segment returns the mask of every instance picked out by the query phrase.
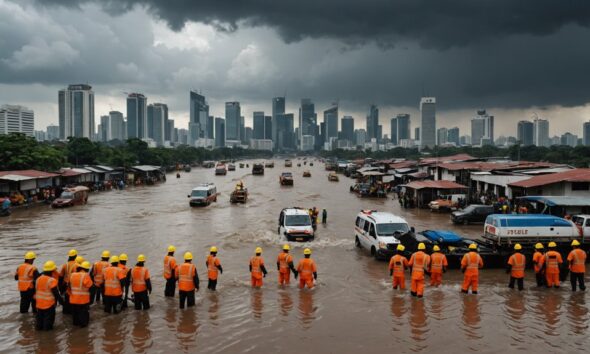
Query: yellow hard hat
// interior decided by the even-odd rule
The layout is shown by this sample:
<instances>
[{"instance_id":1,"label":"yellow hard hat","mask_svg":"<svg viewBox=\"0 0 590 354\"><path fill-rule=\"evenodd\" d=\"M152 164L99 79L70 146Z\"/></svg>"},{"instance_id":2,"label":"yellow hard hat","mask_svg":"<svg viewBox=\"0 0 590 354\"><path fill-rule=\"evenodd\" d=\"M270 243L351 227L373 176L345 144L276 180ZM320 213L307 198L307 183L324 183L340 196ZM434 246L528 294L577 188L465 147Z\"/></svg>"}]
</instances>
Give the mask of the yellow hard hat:
<instances>
[{"instance_id":1,"label":"yellow hard hat","mask_svg":"<svg viewBox=\"0 0 590 354\"><path fill-rule=\"evenodd\" d=\"M472 250L476 250L477 248L477 244L473 243L472 242L469 246L469 249Z\"/></svg>"},{"instance_id":2,"label":"yellow hard hat","mask_svg":"<svg viewBox=\"0 0 590 354\"><path fill-rule=\"evenodd\" d=\"M440 247L438 245L434 245L433 247L433 251L436 252L440 251Z\"/></svg>"},{"instance_id":3,"label":"yellow hard hat","mask_svg":"<svg viewBox=\"0 0 590 354\"><path fill-rule=\"evenodd\" d=\"M418 244L418 250L424 250L426 249L425 244L421 242L421 243Z\"/></svg>"},{"instance_id":4,"label":"yellow hard hat","mask_svg":"<svg viewBox=\"0 0 590 354\"><path fill-rule=\"evenodd\" d=\"M210 249L210 253L217 253L218 251L217 247L216 246L212 246Z\"/></svg>"},{"instance_id":5,"label":"yellow hard hat","mask_svg":"<svg viewBox=\"0 0 590 354\"><path fill-rule=\"evenodd\" d=\"M68 256L71 257L77 256L77 251L75 249L71 249L68 253Z\"/></svg>"},{"instance_id":6,"label":"yellow hard hat","mask_svg":"<svg viewBox=\"0 0 590 354\"><path fill-rule=\"evenodd\" d=\"M25 260L29 260L36 259L36 254L33 252L30 251L25 254Z\"/></svg>"},{"instance_id":7,"label":"yellow hard hat","mask_svg":"<svg viewBox=\"0 0 590 354\"><path fill-rule=\"evenodd\" d=\"M89 270L91 267L90 263L87 261L85 261L83 262L78 266L84 269Z\"/></svg>"},{"instance_id":8,"label":"yellow hard hat","mask_svg":"<svg viewBox=\"0 0 590 354\"><path fill-rule=\"evenodd\" d=\"M257 254L261 254L262 253L262 249L261 247L257 247L255 250L256 255Z\"/></svg>"},{"instance_id":9,"label":"yellow hard hat","mask_svg":"<svg viewBox=\"0 0 590 354\"><path fill-rule=\"evenodd\" d=\"M128 258L127 254L123 253L119 256L119 260L122 261L128 261Z\"/></svg>"},{"instance_id":10,"label":"yellow hard hat","mask_svg":"<svg viewBox=\"0 0 590 354\"><path fill-rule=\"evenodd\" d=\"M110 251L106 250L104 250L101 255L101 258L109 258L110 256Z\"/></svg>"},{"instance_id":11,"label":"yellow hard hat","mask_svg":"<svg viewBox=\"0 0 590 354\"><path fill-rule=\"evenodd\" d=\"M84 262L84 258L81 256L77 256L75 260L75 262L78 264L82 264L80 263Z\"/></svg>"},{"instance_id":12,"label":"yellow hard hat","mask_svg":"<svg viewBox=\"0 0 590 354\"><path fill-rule=\"evenodd\" d=\"M138 254L137 261L140 262L144 262L146 261L146 257L142 254L140 254L139 256Z\"/></svg>"},{"instance_id":13,"label":"yellow hard hat","mask_svg":"<svg viewBox=\"0 0 590 354\"><path fill-rule=\"evenodd\" d=\"M176 250L176 249L173 245L169 245L167 250L169 251L167 252L175 252Z\"/></svg>"},{"instance_id":14,"label":"yellow hard hat","mask_svg":"<svg viewBox=\"0 0 590 354\"><path fill-rule=\"evenodd\" d=\"M303 253L305 254L303 255L311 255L312 251L310 250L312 249L306 248Z\"/></svg>"},{"instance_id":15,"label":"yellow hard hat","mask_svg":"<svg viewBox=\"0 0 590 354\"><path fill-rule=\"evenodd\" d=\"M283 246L283 250L289 251L290 250L290 246L287 244L286 244Z\"/></svg>"},{"instance_id":16,"label":"yellow hard hat","mask_svg":"<svg viewBox=\"0 0 590 354\"><path fill-rule=\"evenodd\" d=\"M193 258L193 256L191 252L186 252L184 255L184 260L192 260Z\"/></svg>"},{"instance_id":17,"label":"yellow hard hat","mask_svg":"<svg viewBox=\"0 0 590 354\"><path fill-rule=\"evenodd\" d=\"M544 247L542 243L539 243L535 244L535 249L543 249Z\"/></svg>"},{"instance_id":18,"label":"yellow hard hat","mask_svg":"<svg viewBox=\"0 0 590 354\"><path fill-rule=\"evenodd\" d=\"M553 248L557 247L556 243L554 242L549 242L548 246L549 248Z\"/></svg>"},{"instance_id":19,"label":"yellow hard hat","mask_svg":"<svg viewBox=\"0 0 590 354\"><path fill-rule=\"evenodd\" d=\"M571 244L571 246L580 246L580 242L577 240L573 240Z\"/></svg>"},{"instance_id":20,"label":"yellow hard hat","mask_svg":"<svg viewBox=\"0 0 590 354\"><path fill-rule=\"evenodd\" d=\"M522 248L522 246L518 243L517 242L514 246L514 250L521 250Z\"/></svg>"},{"instance_id":21,"label":"yellow hard hat","mask_svg":"<svg viewBox=\"0 0 590 354\"><path fill-rule=\"evenodd\" d=\"M54 262L50 260L46 262L45 262L43 267L43 271L45 272L49 272L53 271L57 268L55 262Z\"/></svg>"},{"instance_id":22,"label":"yellow hard hat","mask_svg":"<svg viewBox=\"0 0 590 354\"><path fill-rule=\"evenodd\" d=\"M115 255L114 255L110 257L109 263L118 263L119 261L119 257Z\"/></svg>"},{"instance_id":23,"label":"yellow hard hat","mask_svg":"<svg viewBox=\"0 0 590 354\"><path fill-rule=\"evenodd\" d=\"M405 248L402 244L398 244L397 249L399 251L404 251L405 249Z\"/></svg>"}]
</instances>

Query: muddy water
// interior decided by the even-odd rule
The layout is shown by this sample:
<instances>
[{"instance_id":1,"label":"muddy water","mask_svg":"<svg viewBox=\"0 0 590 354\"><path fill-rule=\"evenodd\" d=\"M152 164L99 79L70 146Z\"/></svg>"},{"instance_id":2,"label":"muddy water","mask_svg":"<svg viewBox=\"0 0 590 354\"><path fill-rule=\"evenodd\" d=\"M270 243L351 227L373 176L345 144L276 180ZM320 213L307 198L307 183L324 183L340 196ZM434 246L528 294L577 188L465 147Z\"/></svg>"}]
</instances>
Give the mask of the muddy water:
<instances>
[{"instance_id":1,"label":"muddy water","mask_svg":"<svg viewBox=\"0 0 590 354\"><path fill-rule=\"evenodd\" d=\"M278 174L285 169L278 160L274 169L266 169L265 176L253 176L244 168L215 177L213 169L194 169L177 180L171 173L166 183L156 186L92 194L88 205L64 210L44 208L15 212L10 218L0 218L0 265L5 271L0 274L0 352L143 353L199 352L216 353L352 353L391 350L398 352L510 352L534 350L538 352L575 352L584 350L590 344L588 329L589 314L585 293L570 294L569 285L560 290L539 290L532 287L533 276L528 272L523 294L506 289L507 276L502 270L485 270L481 276L480 296L463 296L459 292L462 273L452 270L445 274L445 284L439 289L426 288L425 299L412 299L408 293L392 292L385 262L376 262L365 252L354 249L352 233L354 218L358 210L367 208L391 211L404 217L418 230L429 228L453 229L468 237L477 237L482 226L454 227L447 216L418 210L400 210L397 201L359 199L347 192L351 181L344 177L337 183L328 181L323 166L289 168L295 175L295 187L279 187ZM73 328L69 317L57 316L55 331L48 333L36 333L32 316L18 314L18 294L12 273L27 250L35 250L38 256L37 267L49 258L63 264L67 251L72 247L94 262L104 248L118 253L127 252L133 260L140 252L147 256L155 291L151 295L152 308L146 312L128 310L118 315L106 315L96 306L91 311L91 325L84 329ZM319 227L316 240L309 245L294 245L294 254L299 258L305 246L312 246L319 269L319 285L314 291L299 291L293 286L283 289L277 287L275 258L283 242L276 233L279 209L288 206L315 206L328 209L328 225ZM201 279L205 279L204 262L209 247L216 244L220 249L219 256L224 268L217 293L198 292L196 308L180 311L176 299L163 298L162 261L167 244L175 244L179 256L187 250L193 252ZM217 203L205 208L189 208L186 196L194 185L202 182L215 182L221 194ZM258 291L249 288L248 260L256 246L261 246L270 272L263 289ZM229 193L240 178L252 193L247 205L229 205ZM312 178L301 178L304 168L312 171Z\"/></svg>"}]
</instances>

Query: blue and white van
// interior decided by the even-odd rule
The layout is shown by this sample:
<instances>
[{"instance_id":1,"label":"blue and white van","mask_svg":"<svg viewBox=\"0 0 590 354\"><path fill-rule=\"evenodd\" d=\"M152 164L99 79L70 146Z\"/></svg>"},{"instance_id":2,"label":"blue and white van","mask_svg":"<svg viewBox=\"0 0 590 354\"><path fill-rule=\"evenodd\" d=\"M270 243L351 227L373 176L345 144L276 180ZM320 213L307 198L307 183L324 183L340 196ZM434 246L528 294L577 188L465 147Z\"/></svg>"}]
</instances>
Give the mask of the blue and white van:
<instances>
[{"instance_id":1,"label":"blue and white van","mask_svg":"<svg viewBox=\"0 0 590 354\"><path fill-rule=\"evenodd\" d=\"M574 239L581 240L581 236L577 227L570 221L556 216L541 214L494 214L487 217L484 226L484 238L499 246L509 246L515 243L520 243L524 245L528 245L540 242L570 242Z\"/></svg>"}]
</instances>

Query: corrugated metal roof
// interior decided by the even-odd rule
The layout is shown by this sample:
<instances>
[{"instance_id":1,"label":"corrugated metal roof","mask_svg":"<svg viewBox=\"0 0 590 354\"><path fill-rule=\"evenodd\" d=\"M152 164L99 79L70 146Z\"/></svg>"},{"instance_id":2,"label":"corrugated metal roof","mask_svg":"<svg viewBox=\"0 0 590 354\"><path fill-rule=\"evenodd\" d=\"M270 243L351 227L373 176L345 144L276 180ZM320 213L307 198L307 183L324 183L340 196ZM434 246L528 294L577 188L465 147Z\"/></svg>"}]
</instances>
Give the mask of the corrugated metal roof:
<instances>
[{"instance_id":1,"label":"corrugated metal roof","mask_svg":"<svg viewBox=\"0 0 590 354\"><path fill-rule=\"evenodd\" d=\"M145 165L140 165L136 166L133 166L133 168L144 172L150 172L155 171L160 169L161 168L157 166Z\"/></svg>"},{"instance_id":2,"label":"corrugated metal roof","mask_svg":"<svg viewBox=\"0 0 590 354\"><path fill-rule=\"evenodd\" d=\"M4 175L0 176L0 180L16 181L31 180L36 179L35 177L19 176L21 175L6 174L8 175Z\"/></svg>"},{"instance_id":3,"label":"corrugated metal roof","mask_svg":"<svg viewBox=\"0 0 590 354\"><path fill-rule=\"evenodd\" d=\"M548 185L564 181L573 182L590 182L590 169L586 168L581 169L575 169L562 172L537 176L521 181L509 184L510 186L517 187L528 188L541 186Z\"/></svg>"},{"instance_id":4,"label":"corrugated metal roof","mask_svg":"<svg viewBox=\"0 0 590 354\"><path fill-rule=\"evenodd\" d=\"M437 167L446 169L450 171L466 170L483 171L505 170L526 169L530 168L549 167L555 166L555 164L544 162L538 162L519 161L515 162L460 162L440 163Z\"/></svg>"},{"instance_id":5,"label":"corrugated metal roof","mask_svg":"<svg viewBox=\"0 0 590 354\"><path fill-rule=\"evenodd\" d=\"M58 174L41 171L30 169L32 170L26 170L4 171L0 171L0 179L2 179L2 176L11 175L28 177L37 178L48 178L60 176Z\"/></svg>"},{"instance_id":6,"label":"corrugated metal roof","mask_svg":"<svg viewBox=\"0 0 590 354\"><path fill-rule=\"evenodd\" d=\"M424 158L420 160L419 165L425 165L444 162L458 161L462 161L477 160L478 158L472 156L467 154L458 154L454 155L445 157L434 157Z\"/></svg>"},{"instance_id":7,"label":"corrugated metal roof","mask_svg":"<svg viewBox=\"0 0 590 354\"><path fill-rule=\"evenodd\" d=\"M414 181L404 185L405 187L418 190L426 188L437 189L465 189L468 187L451 181L443 180L434 181L430 180L425 180L423 181Z\"/></svg>"}]
</instances>

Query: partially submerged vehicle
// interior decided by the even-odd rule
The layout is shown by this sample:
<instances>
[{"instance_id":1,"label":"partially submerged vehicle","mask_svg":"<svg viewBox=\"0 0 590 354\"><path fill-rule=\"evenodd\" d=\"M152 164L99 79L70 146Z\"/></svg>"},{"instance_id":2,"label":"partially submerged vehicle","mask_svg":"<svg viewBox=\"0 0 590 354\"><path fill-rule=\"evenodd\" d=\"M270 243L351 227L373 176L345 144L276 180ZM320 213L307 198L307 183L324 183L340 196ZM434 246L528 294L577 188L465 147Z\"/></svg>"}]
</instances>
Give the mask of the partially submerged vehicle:
<instances>
[{"instance_id":1,"label":"partially submerged vehicle","mask_svg":"<svg viewBox=\"0 0 590 354\"><path fill-rule=\"evenodd\" d=\"M427 249L427 253L431 253L434 245L439 246L440 252L446 255L449 264L449 268L460 268L461 261L464 255L470 251L469 246L474 243L478 246L478 252L482 258L486 268L500 268L505 267L506 254L493 249L481 241L467 239L460 236L456 232L445 230L427 230L419 232L416 236L416 241L425 243Z\"/></svg>"},{"instance_id":2,"label":"partially submerged vehicle","mask_svg":"<svg viewBox=\"0 0 590 354\"><path fill-rule=\"evenodd\" d=\"M244 168L244 163L239 163L239 168Z\"/></svg>"},{"instance_id":3,"label":"partially submerged vehicle","mask_svg":"<svg viewBox=\"0 0 590 354\"><path fill-rule=\"evenodd\" d=\"M315 234L312 224L312 221L310 216L308 210L296 207L284 208L280 213L278 231L279 235L283 235L288 241L300 241L302 242L314 240Z\"/></svg>"},{"instance_id":4,"label":"partially submerged vehicle","mask_svg":"<svg viewBox=\"0 0 590 354\"><path fill-rule=\"evenodd\" d=\"M335 172L332 172L328 174L328 180L333 182L337 182L339 181L339 177L338 176Z\"/></svg>"},{"instance_id":5,"label":"partially submerged vehicle","mask_svg":"<svg viewBox=\"0 0 590 354\"><path fill-rule=\"evenodd\" d=\"M433 211L451 211L458 208L459 204L459 201L466 198L465 194L452 194L450 195L442 195L437 199L432 201L428 204L429 208Z\"/></svg>"},{"instance_id":6,"label":"partially submerged vehicle","mask_svg":"<svg viewBox=\"0 0 590 354\"><path fill-rule=\"evenodd\" d=\"M189 206L208 206L213 202L217 202L217 192L215 184L211 183L203 183L192 189L191 194L187 196L189 199Z\"/></svg>"},{"instance_id":7,"label":"partially submerged vehicle","mask_svg":"<svg viewBox=\"0 0 590 354\"><path fill-rule=\"evenodd\" d=\"M203 161L202 166L204 168L211 168L215 167L215 162L213 161Z\"/></svg>"},{"instance_id":8,"label":"partially submerged vehicle","mask_svg":"<svg viewBox=\"0 0 590 354\"><path fill-rule=\"evenodd\" d=\"M287 167L292 167L292 161L290 159L286 159L284 163L284 166Z\"/></svg>"},{"instance_id":9,"label":"partially submerged vehicle","mask_svg":"<svg viewBox=\"0 0 590 354\"><path fill-rule=\"evenodd\" d=\"M228 163L227 170L230 171L235 171L236 169L235 165L231 163L229 165Z\"/></svg>"},{"instance_id":10,"label":"partially submerged vehicle","mask_svg":"<svg viewBox=\"0 0 590 354\"><path fill-rule=\"evenodd\" d=\"M68 188L64 189L60 197L54 200L51 205L52 208L61 208L68 207L76 205L82 205L87 203L88 199L89 188L82 186L75 186L77 187Z\"/></svg>"},{"instance_id":11,"label":"partially submerged vehicle","mask_svg":"<svg viewBox=\"0 0 590 354\"><path fill-rule=\"evenodd\" d=\"M264 175L264 165L260 163L254 163L252 169L252 174L255 175Z\"/></svg>"},{"instance_id":12,"label":"partially submerged vehicle","mask_svg":"<svg viewBox=\"0 0 590 354\"><path fill-rule=\"evenodd\" d=\"M225 164L221 163L220 163L216 165L215 170L215 175L225 175L227 174L227 170Z\"/></svg>"},{"instance_id":13,"label":"partially submerged vehicle","mask_svg":"<svg viewBox=\"0 0 590 354\"><path fill-rule=\"evenodd\" d=\"M471 223L481 223L485 222L486 218L490 215L494 214L495 211L493 205L472 204L461 210L452 211L451 216L451 221L456 224L463 224L467 225Z\"/></svg>"},{"instance_id":14,"label":"partially submerged vehicle","mask_svg":"<svg viewBox=\"0 0 590 354\"><path fill-rule=\"evenodd\" d=\"M292 186L294 181L293 180L293 176L291 172L283 172L279 178L279 181L281 185L288 185Z\"/></svg>"},{"instance_id":15,"label":"partially submerged vehicle","mask_svg":"<svg viewBox=\"0 0 590 354\"><path fill-rule=\"evenodd\" d=\"M401 237L413 232L406 220L399 216L386 212L380 212L376 210L363 210L357 214L354 228L355 244L357 248L364 248L370 251L371 255L377 259L384 259L389 260L394 254L398 245L401 243Z\"/></svg>"},{"instance_id":16,"label":"partially submerged vehicle","mask_svg":"<svg viewBox=\"0 0 590 354\"><path fill-rule=\"evenodd\" d=\"M247 188L245 188L242 182L241 182L237 184L235 188L230 195L230 202L233 203L246 203L247 201L248 196L248 192Z\"/></svg>"},{"instance_id":17,"label":"partially submerged vehicle","mask_svg":"<svg viewBox=\"0 0 590 354\"><path fill-rule=\"evenodd\" d=\"M189 164L185 164L187 165L184 165L184 171L188 173L189 172L191 172L191 168L192 169L190 165Z\"/></svg>"},{"instance_id":18,"label":"partially submerged vehicle","mask_svg":"<svg viewBox=\"0 0 590 354\"><path fill-rule=\"evenodd\" d=\"M275 162L269 161L265 163L265 168L274 168L274 163Z\"/></svg>"},{"instance_id":19,"label":"partially submerged vehicle","mask_svg":"<svg viewBox=\"0 0 590 354\"><path fill-rule=\"evenodd\" d=\"M303 177L311 177L311 172L307 170L303 172Z\"/></svg>"}]
</instances>

